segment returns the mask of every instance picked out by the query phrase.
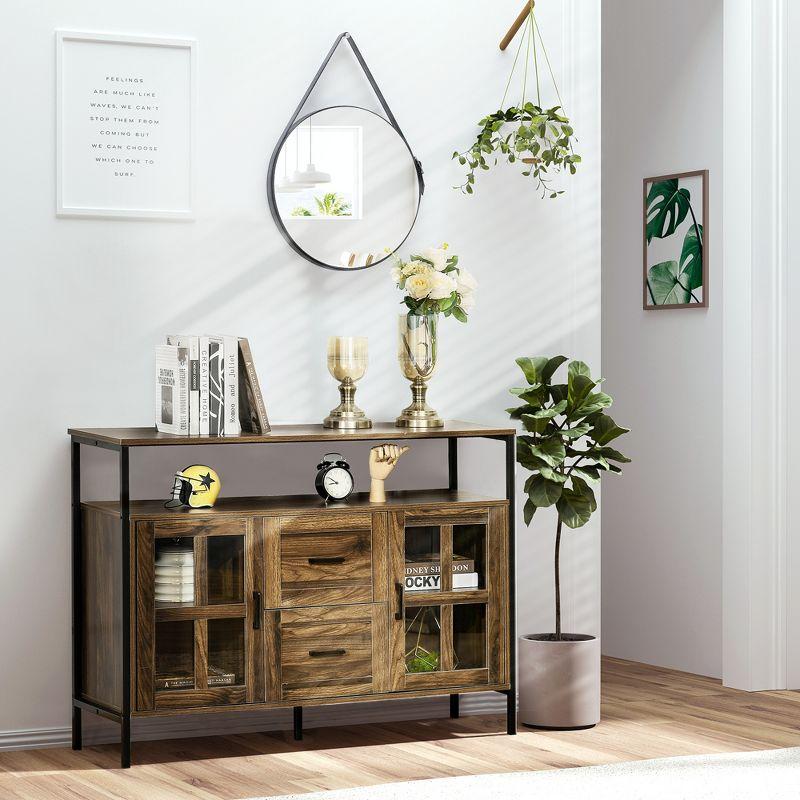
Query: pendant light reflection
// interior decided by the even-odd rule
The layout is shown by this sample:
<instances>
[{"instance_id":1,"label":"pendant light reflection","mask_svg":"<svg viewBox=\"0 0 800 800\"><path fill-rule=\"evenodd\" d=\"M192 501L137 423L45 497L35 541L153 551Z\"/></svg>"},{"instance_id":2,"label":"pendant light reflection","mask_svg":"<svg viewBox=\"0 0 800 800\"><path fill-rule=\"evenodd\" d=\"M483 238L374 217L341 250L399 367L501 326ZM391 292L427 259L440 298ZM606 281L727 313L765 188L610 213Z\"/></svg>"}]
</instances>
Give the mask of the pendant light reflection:
<instances>
[{"instance_id":1,"label":"pendant light reflection","mask_svg":"<svg viewBox=\"0 0 800 800\"><path fill-rule=\"evenodd\" d=\"M306 169L302 171L297 170L293 173L292 180L293 185L312 186L321 183L327 183L331 182L331 178L330 174L317 170L312 157L312 129L311 118L309 117L308 137L309 141L309 157ZM299 149L299 138L298 140L298 151Z\"/></svg>"},{"instance_id":2,"label":"pendant light reflection","mask_svg":"<svg viewBox=\"0 0 800 800\"><path fill-rule=\"evenodd\" d=\"M275 185L275 191L281 193L296 193L302 191L304 187L292 183L288 174L288 159L286 146L283 147L283 175Z\"/></svg>"}]
</instances>

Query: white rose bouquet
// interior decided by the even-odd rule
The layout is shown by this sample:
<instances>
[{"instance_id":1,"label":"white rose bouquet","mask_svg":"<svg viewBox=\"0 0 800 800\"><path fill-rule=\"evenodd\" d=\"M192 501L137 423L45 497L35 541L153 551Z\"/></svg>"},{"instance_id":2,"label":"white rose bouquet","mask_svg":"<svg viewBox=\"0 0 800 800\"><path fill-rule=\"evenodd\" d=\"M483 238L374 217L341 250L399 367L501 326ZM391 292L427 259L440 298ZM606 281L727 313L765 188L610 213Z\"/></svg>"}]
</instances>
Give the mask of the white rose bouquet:
<instances>
[{"instance_id":1,"label":"white rose bouquet","mask_svg":"<svg viewBox=\"0 0 800 800\"><path fill-rule=\"evenodd\" d=\"M405 294L402 302L409 308L409 314L418 315L442 313L445 317L452 316L461 322L467 323L469 313L475 304L474 294L477 287L477 280L465 269L458 266L458 255L448 255L449 244L445 243L438 247L427 248L419 255L411 255L409 260L405 261L395 254L395 264L391 272L392 280Z\"/></svg>"}]
</instances>

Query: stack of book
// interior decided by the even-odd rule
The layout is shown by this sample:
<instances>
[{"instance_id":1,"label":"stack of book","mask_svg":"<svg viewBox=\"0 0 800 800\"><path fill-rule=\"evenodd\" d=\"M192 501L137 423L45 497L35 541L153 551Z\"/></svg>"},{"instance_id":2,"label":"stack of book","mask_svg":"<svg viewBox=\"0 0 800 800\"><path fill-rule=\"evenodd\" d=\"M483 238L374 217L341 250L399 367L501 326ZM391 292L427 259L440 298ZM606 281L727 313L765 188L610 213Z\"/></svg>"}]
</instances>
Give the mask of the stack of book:
<instances>
[{"instance_id":1,"label":"stack of book","mask_svg":"<svg viewBox=\"0 0 800 800\"><path fill-rule=\"evenodd\" d=\"M160 432L187 435L237 435L241 432L260 434L269 432L270 427L248 340L232 336L169 335L166 344L156 346L155 384L156 394L156 427Z\"/></svg>"},{"instance_id":2,"label":"stack of book","mask_svg":"<svg viewBox=\"0 0 800 800\"><path fill-rule=\"evenodd\" d=\"M407 557L405 568L405 591L439 591L441 587L441 568L438 554ZM452 560L452 590L478 589L479 585L479 576L475 569L474 560L455 554Z\"/></svg>"},{"instance_id":3,"label":"stack of book","mask_svg":"<svg viewBox=\"0 0 800 800\"><path fill-rule=\"evenodd\" d=\"M159 548L155 563L155 600L164 603L194 603L194 557L192 545L175 544Z\"/></svg>"}]
</instances>

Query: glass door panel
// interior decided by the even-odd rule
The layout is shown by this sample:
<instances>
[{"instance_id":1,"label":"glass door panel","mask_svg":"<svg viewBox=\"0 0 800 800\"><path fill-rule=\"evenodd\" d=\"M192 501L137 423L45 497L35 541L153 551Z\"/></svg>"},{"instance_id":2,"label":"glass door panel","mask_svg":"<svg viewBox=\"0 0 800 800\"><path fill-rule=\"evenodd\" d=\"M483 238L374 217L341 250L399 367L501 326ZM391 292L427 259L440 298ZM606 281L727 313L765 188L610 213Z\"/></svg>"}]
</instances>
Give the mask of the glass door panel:
<instances>
[{"instance_id":1,"label":"glass door panel","mask_svg":"<svg viewBox=\"0 0 800 800\"><path fill-rule=\"evenodd\" d=\"M420 606L405 609L405 665L406 673L415 673L436 672L441 670L441 642L442 638L441 621L441 608L437 606Z\"/></svg>"},{"instance_id":2,"label":"glass door panel","mask_svg":"<svg viewBox=\"0 0 800 800\"><path fill-rule=\"evenodd\" d=\"M158 539L155 543L155 599L157 607L192 606L195 602L195 565L194 542L192 537L178 537L180 538Z\"/></svg>"},{"instance_id":3,"label":"glass door panel","mask_svg":"<svg viewBox=\"0 0 800 800\"><path fill-rule=\"evenodd\" d=\"M453 605L453 634L452 638L454 655L453 662L454 669L470 669L483 668L487 667L486 644L486 606L482 604Z\"/></svg>"},{"instance_id":4,"label":"glass door panel","mask_svg":"<svg viewBox=\"0 0 800 800\"><path fill-rule=\"evenodd\" d=\"M405 591L441 591L441 531L439 526L407 526L405 530Z\"/></svg>"},{"instance_id":5,"label":"glass door panel","mask_svg":"<svg viewBox=\"0 0 800 800\"><path fill-rule=\"evenodd\" d=\"M240 603L244 601L244 564L245 540L244 536L225 535L227 536L208 536L207 541L207 595L209 605Z\"/></svg>"},{"instance_id":6,"label":"glass door panel","mask_svg":"<svg viewBox=\"0 0 800 800\"><path fill-rule=\"evenodd\" d=\"M453 526L453 590L486 589L486 553L487 533L485 524L458 524Z\"/></svg>"},{"instance_id":7,"label":"glass door panel","mask_svg":"<svg viewBox=\"0 0 800 800\"><path fill-rule=\"evenodd\" d=\"M219 686L241 685L245 683L245 620L240 618L209 619L207 624L208 628L208 687Z\"/></svg>"},{"instance_id":8,"label":"glass door panel","mask_svg":"<svg viewBox=\"0 0 800 800\"><path fill-rule=\"evenodd\" d=\"M158 691L195 688L194 645L194 622L190 620L156 622L155 638L155 676L154 689Z\"/></svg>"}]
</instances>

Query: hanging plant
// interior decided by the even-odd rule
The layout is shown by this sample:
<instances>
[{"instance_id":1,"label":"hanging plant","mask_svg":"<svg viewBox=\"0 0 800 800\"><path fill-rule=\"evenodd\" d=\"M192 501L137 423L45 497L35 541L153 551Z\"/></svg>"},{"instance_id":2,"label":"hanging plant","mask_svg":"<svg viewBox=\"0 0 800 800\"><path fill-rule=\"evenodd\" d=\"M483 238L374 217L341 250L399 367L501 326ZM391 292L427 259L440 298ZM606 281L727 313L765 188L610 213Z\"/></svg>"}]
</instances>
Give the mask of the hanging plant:
<instances>
[{"instance_id":1,"label":"hanging plant","mask_svg":"<svg viewBox=\"0 0 800 800\"><path fill-rule=\"evenodd\" d=\"M473 144L465 152L454 151L452 158L469 167L465 181L459 188L466 194L474 194L476 170L490 170L490 160L495 166L503 157L510 164L520 162L523 167L521 175L533 178L542 197L555 198L564 191L552 188L551 179L566 170L573 176L582 158L573 149L574 131L567 116L563 113L562 102L531 4L529 12L499 110L482 118L478 123L480 130ZM538 37L560 105L546 109L542 107L536 41ZM522 98L520 104L503 109L522 45L527 40L527 44L522 86ZM531 50L535 72L537 103L526 100L527 76ZM514 129L506 133L506 126L516 124Z\"/></svg>"}]
</instances>

